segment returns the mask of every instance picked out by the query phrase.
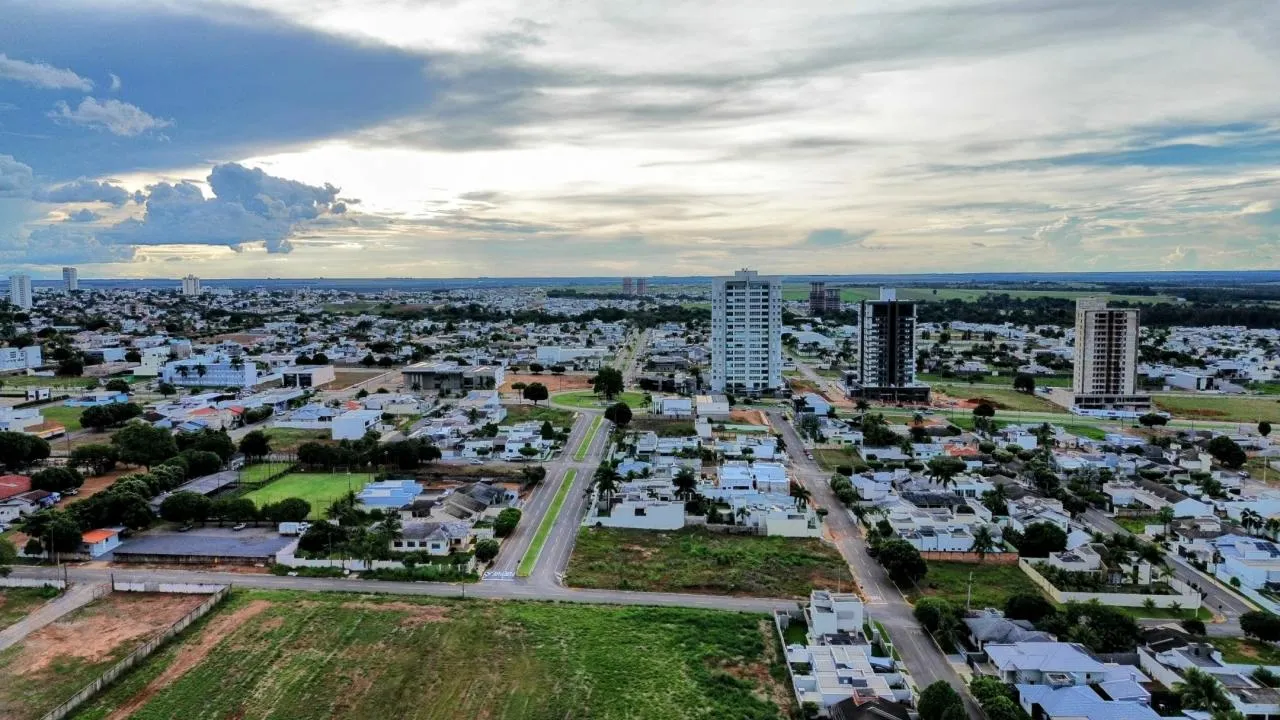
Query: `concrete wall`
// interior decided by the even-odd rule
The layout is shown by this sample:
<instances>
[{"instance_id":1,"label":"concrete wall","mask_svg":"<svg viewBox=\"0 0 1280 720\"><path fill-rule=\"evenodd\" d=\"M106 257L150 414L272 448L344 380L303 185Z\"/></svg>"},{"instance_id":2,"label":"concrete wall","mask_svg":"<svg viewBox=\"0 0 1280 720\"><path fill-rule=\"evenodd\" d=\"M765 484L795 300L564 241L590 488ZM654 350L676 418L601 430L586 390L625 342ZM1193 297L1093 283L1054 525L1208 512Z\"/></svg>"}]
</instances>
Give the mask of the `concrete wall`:
<instances>
[{"instance_id":1,"label":"concrete wall","mask_svg":"<svg viewBox=\"0 0 1280 720\"><path fill-rule=\"evenodd\" d=\"M1074 602L1087 602L1097 599L1101 604L1122 607L1144 607L1149 599L1159 608L1168 608L1176 604L1184 609L1193 609L1201 605L1201 597L1194 589L1175 578L1169 579L1169 586L1179 594L1171 595L1145 595L1138 593L1101 593L1060 591L1043 576L1037 572L1030 562L1023 559L1018 563L1033 582L1059 603Z\"/></svg>"},{"instance_id":2,"label":"concrete wall","mask_svg":"<svg viewBox=\"0 0 1280 720\"><path fill-rule=\"evenodd\" d=\"M1017 564L1019 560L1019 554L1011 552L991 552L982 557L973 552L931 551L921 551L921 558L927 561L952 562L978 564L1009 565Z\"/></svg>"},{"instance_id":3,"label":"concrete wall","mask_svg":"<svg viewBox=\"0 0 1280 720\"><path fill-rule=\"evenodd\" d=\"M0 578L0 587L27 588L36 587L51 586L60 589L65 589L66 585L65 581L58 579L50 579L28 578L9 577L7 578Z\"/></svg>"},{"instance_id":4,"label":"concrete wall","mask_svg":"<svg viewBox=\"0 0 1280 720\"><path fill-rule=\"evenodd\" d=\"M115 581L112 587L115 592L123 592L160 593L185 594L215 594L223 590L226 586L214 584L180 583L156 583Z\"/></svg>"}]
</instances>

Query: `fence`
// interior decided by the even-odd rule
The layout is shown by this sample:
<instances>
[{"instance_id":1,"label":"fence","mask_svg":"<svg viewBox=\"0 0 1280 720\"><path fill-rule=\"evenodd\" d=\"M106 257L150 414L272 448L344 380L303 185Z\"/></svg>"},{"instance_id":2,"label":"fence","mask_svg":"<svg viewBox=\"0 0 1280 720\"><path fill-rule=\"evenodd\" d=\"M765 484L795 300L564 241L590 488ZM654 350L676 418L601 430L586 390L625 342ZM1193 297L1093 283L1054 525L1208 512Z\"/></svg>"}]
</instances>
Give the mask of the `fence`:
<instances>
[{"instance_id":1,"label":"fence","mask_svg":"<svg viewBox=\"0 0 1280 720\"><path fill-rule=\"evenodd\" d=\"M187 594L216 594L227 587L223 585L213 584L183 583L130 582L126 581L113 581L112 587L113 591L120 592Z\"/></svg>"},{"instance_id":2,"label":"fence","mask_svg":"<svg viewBox=\"0 0 1280 720\"><path fill-rule=\"evenodd\" d=\"M1019 559L1018 553L1012 552L993 552L981 557L978 553L967 551L920 551L921 558L927 561L952 562L974 564L1011 565L1017 564Z\"/></svg>"},{"instance_id":3,"label":"fence","mask_svg":"<svg viewBox=\"0 0 1280 720\"><path fill-rule=\"evenodd\" d=\"M1175 578L1170 578L1168 583L1178 594L1153 594L1061 591L1035 569L1032 564L1023 559L1018 563L1031 580L1059 603L1098 601L1105 605L1124 607L1143 607L1150 601L1155 607L1166 608L1177 606L1183 609L1193 609L1199 607L1201 600L1200 594L1188 585Z\"/></svg>"},{"instance_id":4,"label":"fence","mask_svg":"<svg viewBox=\"0 0 1280 720\"><path fill-rule=\"evenodd\" d=\"M66 582L60 579L27 578L11 577L0 578L0 587L26 588L50 586L64 591L66 587Z\"/></svg>"},{"instance_id":5,"label":"fence","mask_svg":"<svg viewBox=\"0 0 1280 720\"><path fill-rule=\"evenodd\" d=\"M154 638L135 650L106 671L97 679L81 690L68 700L42 717L41 720L60 720L68 716L76 709L126 672L150 656L165 643L216 607L226 596L230 588L223 586L200 605L174 624L161 635Z\"/></svg>"}]
</instances>

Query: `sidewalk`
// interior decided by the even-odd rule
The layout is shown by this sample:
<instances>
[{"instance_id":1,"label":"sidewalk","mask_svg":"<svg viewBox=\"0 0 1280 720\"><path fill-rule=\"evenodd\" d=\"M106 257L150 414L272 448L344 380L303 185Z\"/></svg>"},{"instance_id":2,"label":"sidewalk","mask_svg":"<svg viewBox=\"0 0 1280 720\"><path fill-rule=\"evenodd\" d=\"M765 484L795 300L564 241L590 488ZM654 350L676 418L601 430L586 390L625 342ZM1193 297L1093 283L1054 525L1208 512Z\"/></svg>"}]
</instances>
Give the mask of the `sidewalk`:
<instances>
[{"instance_id":1,"label":"sidewalk","mask_svg":"<svg viewBox=\"0 0 1280 720\"><path fill-rule=\"evenodd\" d=\"M23 619L0 632L0 653L20 642L29 635L50 624L67 614L110 592L109 586L105 584L76 583L71 585L69 589L56 599L42 606Z\"/></svg>"}]
</instances>

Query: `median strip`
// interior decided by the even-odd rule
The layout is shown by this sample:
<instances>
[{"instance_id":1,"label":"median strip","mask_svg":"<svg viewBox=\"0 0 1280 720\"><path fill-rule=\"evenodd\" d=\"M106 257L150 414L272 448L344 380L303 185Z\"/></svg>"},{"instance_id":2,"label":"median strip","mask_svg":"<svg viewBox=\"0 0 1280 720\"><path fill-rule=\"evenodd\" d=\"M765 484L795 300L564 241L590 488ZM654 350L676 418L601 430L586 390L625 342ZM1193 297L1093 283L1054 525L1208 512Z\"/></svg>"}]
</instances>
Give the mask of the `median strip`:
<instances>
[{"instance_id":1,"label":"median strip","mask_svg":"<svg viewBox=\"0 0 1280 720\"><path fill-rule=\"evenodd\" d=\"M556 520L576 476L576 469L570 469L566 474L547 511L537 529L534 537L519 565L517 571L518 577L527 577L531 574L544 545Z\"/></svg>"},{"instance_id":2,"label":"median strip","mask_svg":"<svg viewBox=\"0 0 1280 720\"><path fill-rule=\"evenodd\" d=\"M593 440L599 428L602 423L603 417L597 414L594 418L590 427L588 434L580 444L575 454L574 459L580 462L585 460Z\"/></svg>"}]
</instances>

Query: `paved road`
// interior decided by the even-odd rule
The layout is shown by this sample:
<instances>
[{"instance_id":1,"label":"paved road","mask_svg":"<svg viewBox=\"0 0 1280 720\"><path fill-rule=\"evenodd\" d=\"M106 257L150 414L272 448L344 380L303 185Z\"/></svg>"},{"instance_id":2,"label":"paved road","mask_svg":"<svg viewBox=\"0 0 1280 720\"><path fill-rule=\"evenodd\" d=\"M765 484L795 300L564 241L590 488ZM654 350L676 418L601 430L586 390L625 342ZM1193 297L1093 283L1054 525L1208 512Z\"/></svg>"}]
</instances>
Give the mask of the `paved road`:
<instances>
[{"instance_id":1,"label":"paved road","mask_svg":"<svg viewBox=\"0 0 1280 720\"><path fill-rule=\"evenodd\" d=\"M1239 616L1256 609L1239 596L1230 591L1220 588L1197 571L1180 562L1174 555L1168 555L1175 577L1183 581L1198 586L1205 595L1204 605L1217 614L1225 617L1228 624L1237 624ZM1082 516L1085 522L1097 530L1110 534L1120 533L1126 535L1130 533L1098 510L1090 507Z\"/></svg>"},{"instance_id":2,"label":"paved road","mask_svg":"<svg viewBox=\"0 0 1280 720\"><path fill-rule=\"evenodd\" d=\"M805 458L803 441L790 423L776 410L768 414L771 425L783 438L792 461L793 475L810 491L814 506L828 508L826 523L841 553L850 566L865 595L870 616L885 625L908 670L921 690L935 681L942 680L952 685L965 701L970 717L982 717L966 690L964 682L943 654L914 619L911 608L880 566L866 552L866 544L858 530L854 519L834 495L828 483L829 477L812 461Z\"/></svg>"}]
</instances>

